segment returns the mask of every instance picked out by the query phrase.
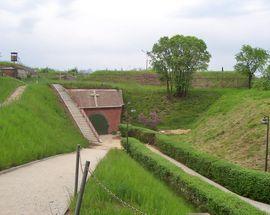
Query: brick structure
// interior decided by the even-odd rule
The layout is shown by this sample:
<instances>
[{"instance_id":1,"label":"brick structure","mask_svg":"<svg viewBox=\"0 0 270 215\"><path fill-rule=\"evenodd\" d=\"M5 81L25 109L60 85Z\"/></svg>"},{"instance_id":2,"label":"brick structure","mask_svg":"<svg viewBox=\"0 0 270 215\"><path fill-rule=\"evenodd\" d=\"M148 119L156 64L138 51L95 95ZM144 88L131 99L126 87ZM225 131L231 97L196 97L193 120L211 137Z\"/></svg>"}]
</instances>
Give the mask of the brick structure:
<instances>
[{"instance_id":1,"label":"brick structure","mask_svg":"<svg viewBox=\"0 0 270 215\"><path fill-rule=\"evenodd\" d=\"M79 108L83 110L90 120L99 134L110 133L117 131L120 123L123 103L122 92L121 90L111 89L69 89L68 91L72 98L77 104ZM107 122L101 120L103 116ZM106 123L108 124L108 128L106 130ZM100 118L100 120L96 119Z\"/></svg>"},{"instance_id":2,"label":"brick structure","mask_svg":"<svg viewBox=\"0 0 270 215\"><path fill-rule=\"evenodd\" d=\"M10 66L1 66L0 64L0 76L7 76L20 79L24 79L28 77L37 77L37 74L35 70L31 68L18 64L14 64L10 63Z\"/></svg>"}]
</instances>

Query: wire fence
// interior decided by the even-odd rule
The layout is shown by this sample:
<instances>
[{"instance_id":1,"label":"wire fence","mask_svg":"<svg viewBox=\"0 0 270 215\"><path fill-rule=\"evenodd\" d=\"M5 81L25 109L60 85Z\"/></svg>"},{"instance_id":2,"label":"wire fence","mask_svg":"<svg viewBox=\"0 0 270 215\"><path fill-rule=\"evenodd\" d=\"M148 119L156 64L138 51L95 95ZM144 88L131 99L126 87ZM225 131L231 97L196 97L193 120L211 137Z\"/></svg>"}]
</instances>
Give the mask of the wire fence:
<instances>
[{"instance_id":1,"label":"wire fence","mask_svg":"<svg viewBox=\"0 0 270 215\"><path fill-rule=\"evenodd\" d=\"M145 215L148 214L144 212L137 208L133 206L129 203L125 201L118 196L112 191L103 183L96 177L93 171L89 166L89 170L88 171L90 175L96 184L110 196L119 202L125 207L131 209L134 213L135 214L141 214ZM81 158L81 154L79 157L80 169L82 174L84 174L83 166Z\"/></svg>"}]
</instances>

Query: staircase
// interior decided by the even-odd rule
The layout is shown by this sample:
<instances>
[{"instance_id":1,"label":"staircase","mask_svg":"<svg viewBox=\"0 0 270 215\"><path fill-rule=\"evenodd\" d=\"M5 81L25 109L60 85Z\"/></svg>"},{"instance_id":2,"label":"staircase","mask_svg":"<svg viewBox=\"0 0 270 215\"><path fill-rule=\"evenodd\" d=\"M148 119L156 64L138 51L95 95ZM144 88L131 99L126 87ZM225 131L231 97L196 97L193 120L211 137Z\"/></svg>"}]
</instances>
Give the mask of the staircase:
<instances>
[{"instance_id":1,"label":"staircase","mask_svg":"<svg viewBox=\"0 0 270 215\"><path fill-rule=\"evenodd\" d=\"M62 85L58 84L52 84L53 87L57 92L68 109L70 113L80 130L83 135L87 140L93 144L98 144L102 142L99 137L99 136L96 131L92 124L88 118L85 114L83 110L80 110L73 100L72 100L70 96Z\"/></svg>"}]
</instances>

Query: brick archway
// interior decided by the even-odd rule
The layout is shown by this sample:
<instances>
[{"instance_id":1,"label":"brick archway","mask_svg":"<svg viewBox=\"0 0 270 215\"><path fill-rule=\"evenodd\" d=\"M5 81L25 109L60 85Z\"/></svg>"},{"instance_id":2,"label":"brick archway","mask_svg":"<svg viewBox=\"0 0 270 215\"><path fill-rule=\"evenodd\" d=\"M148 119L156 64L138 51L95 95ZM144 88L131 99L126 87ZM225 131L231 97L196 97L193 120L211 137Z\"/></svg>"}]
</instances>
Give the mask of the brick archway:
<instances>
[{"instance_id":1,"label":"brick archway","mask_svg":"<svg viewBox=\"0 0 270 215\"><path fill-rule=\"evenodd\" d=\"M95 109L91 108L87 108L83 110L85 111L85 112L88 117L95 114L99 114L104 116L108 122L109 126L108 131L108 133L111 133L115 131L118 131L118 127L120 123L121 115L122 108L103 108Z\"/></svg>"},{"instance_id":2,"label":"brick archway","mask_svg":"<svg viewBox=\"0 0 270 215\"><path fill-rule=\"evenodd\" d=\"M109 125L108 121L104 115L99 113L95 113L97 114L92 114L88 117L91 122L93 125L98 134L101 135L108 134L109 130L108 132Z\"/></svg>"}]
</instances>

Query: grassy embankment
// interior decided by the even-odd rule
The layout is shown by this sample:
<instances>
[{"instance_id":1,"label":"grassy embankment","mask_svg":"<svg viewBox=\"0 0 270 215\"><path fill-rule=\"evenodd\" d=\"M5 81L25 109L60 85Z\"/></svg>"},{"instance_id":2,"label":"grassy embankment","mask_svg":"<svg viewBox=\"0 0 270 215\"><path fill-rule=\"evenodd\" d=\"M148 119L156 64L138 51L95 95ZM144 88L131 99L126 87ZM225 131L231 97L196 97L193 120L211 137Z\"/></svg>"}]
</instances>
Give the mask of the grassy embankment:
<instances>
[{"instance_id":1,"label":"grassy embankment","mask_svg":"<svg viewBox=\"0 0 270 215\"><path fill-rule=\"evenodd\" d=\"M12 94L15 89L19 86L23 85L24 83L16 79L15 79L8 77L0 77L0 104L6 100L8 96Z\"/></svg>"},{"instance_id":2,"label":"grassy embankment","mask_svg":"<svg viewBox=\"0 0 270 215\"><path fill-rule=\"evenodd\" d=\"M101 71L97 71L87 76L82 76L77 79L82 80L87 80L103 82L132 83L130 84L135 83L143 85L157 85L159 86L164 84L159 81L159 75L153 71L117 71L103 70ZM192 83L193 87L226 87L247 86L247 78L241 74L231 71L226 71L222 72L216 71L205 71L201 72L198 72L194 74L193 82Z\"/></svg>"},{"instance_id":3,"label":"grassy embankment","mask_svg":"<svg viewBox=\"0 0 270 215\"><path fill-rule=\"evenodd\" d=\"M231 91L221 96L219 100L210 107L195 124L194 128L190 135L187 136L186 141L191 142L195 147L199 149L234 162L247 167L251 167L262 171L264 166L265 146L265 139L266 127L260 123L263 114L270 115L270 92L253 90L240 90L238 91Z\"/></svg>"},{"instance_id":4,"label":"grassy embankment","mask_svg":"<svg viewBox=\"0 0 270 215\"><path fill-rule=\"evenodd\" d=\"M99 179L119 197L147 214L186 214L195 211L194 207L188 203L181 197L175 194L172 190L133 160L124 152L117 150L111 150L108 154L100 163L94 173L95 177ZM106 193L91 177L86 186L81 212L81 214L134 214L134 211L126 207ZM73 201L71 205L71 210L74 211L75 201Z\"/></svg>"},{"instance_id":5,"label":"grassy embankment","mask_svg":"<svg viewBox=\"0 0 270 215\"><path fill-rule=\"evenodd\" d=\"M63 107L59 102L57 97L49 86L32 84L27 87L20 100L17 101L8 106L0 108L0 170L6 169L10 167L19 165L27 162L57 154L74 151L78 143L85 147L88 143L80 134L65 111Z\"/></svg>"},{"instance_id":6,"label":"grassy embankment","mask_svg":"<svg viewBox=\"0 0 270 215\"><path fill-rule=\"evenodd\" d=\"M105 83L88 81L75 82L62 82L66 88L115 88L122 89L125 102L130 101L131 103L131 107L136 109L136 112L132 115L133 119L132 122L137 125L141 125L137 120L139 114L143 113L148 116L150 112L156 111L161 119L162 119L160 125L158 125L158 129L167 129L188 128L192 128L194 123L201 115L205 111L223 94L222 90L199 89L195 89L191 91L188 97L184 98L175 98L169 101L166 95L166 89L162 86L141 85L134 83L113 83L109 82Z\"/></svg>"},{"instance_id":7,"label":"grassy embankment","mask_svg":"<svg viewBox=\"0 0 270 215\"><path fill-rule=\"evenodd\" d=\"M91 87L102 84L109 85L109 87L117 87L123 89L123 92L125 101L131 101L131 106L137 110L133 117L132 123L141 126L137 121L137 116L141 113L147 114L152 111L156 111L162 120L157 129L166 129L191 128L192 132L185 136L178 136L172 137L180 143L184 141L194 145L197 149L208 152L226 160L232 161L243 166L263 170L265 145L263 144L265 135L265 126L260 125L261 113L269 114L270 93L261 91L242 89L215 88L201 89L192 89L187 98L175 98L171 101L166 98L166 92L164 86L143 85L135 82L132 75L135 72L109 72L99 71L83 78L83 81L71 84L66 84L72 87ZM216 72L201 72L206 77L216 75ZM223 74L233 78L234 76L239 77L237 73L228 72ZM124 75L129 77L129 81L122 81ZM114 75L114 79L110 78Z\"/></svg>"}]
</instances>

